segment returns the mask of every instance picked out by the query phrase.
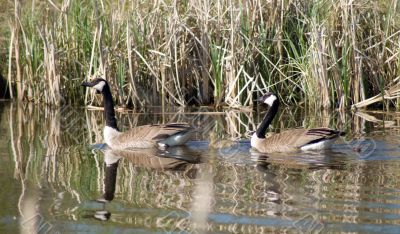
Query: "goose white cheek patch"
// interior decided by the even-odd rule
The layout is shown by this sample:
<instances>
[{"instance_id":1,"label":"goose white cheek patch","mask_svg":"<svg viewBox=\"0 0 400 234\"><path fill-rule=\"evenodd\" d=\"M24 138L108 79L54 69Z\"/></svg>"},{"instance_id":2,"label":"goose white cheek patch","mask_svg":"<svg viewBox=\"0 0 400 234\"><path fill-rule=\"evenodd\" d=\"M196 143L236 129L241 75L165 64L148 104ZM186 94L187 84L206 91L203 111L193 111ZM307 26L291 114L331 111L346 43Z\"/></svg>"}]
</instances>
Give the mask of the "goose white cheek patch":
<instances>
[{"instance_id":1,"label":"goose white cheek patch","mask_svg":"<svg viewBox=\"0 0 400 234\"><path fill-rule=\"evenodd\" d=\"M270 106L272 106L272 105L275 101L277 98L275 95L272 95L270 96L264 100L264 103Z\"/></svg>"},{"instance_id":2,"label":"goose white cheek patch","mask_svg":"<svg viewBox=\"0 0 400 234\"><path fill-rule=\"evenodd\" d=\"M102 91L104 86L105 86L106 83L103 81L100 82L92 87L101 92Z\"/></svg>"}]
</instances>

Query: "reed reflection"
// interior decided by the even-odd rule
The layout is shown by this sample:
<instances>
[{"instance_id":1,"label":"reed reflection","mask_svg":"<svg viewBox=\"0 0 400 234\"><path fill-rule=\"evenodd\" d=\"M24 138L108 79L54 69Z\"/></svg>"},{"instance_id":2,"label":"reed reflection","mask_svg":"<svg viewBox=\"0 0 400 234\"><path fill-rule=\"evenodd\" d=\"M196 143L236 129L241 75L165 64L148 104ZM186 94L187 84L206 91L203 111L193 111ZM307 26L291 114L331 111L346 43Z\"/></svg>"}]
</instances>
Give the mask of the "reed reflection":
<instances>
[{"instance_id":1,"label":"reed reflection","mask_svg":"<svg viewBox=\"0 0 400 234\"><path fill-rule=\"evenodd\" d=\"M366 112L369 116L364 113L305 113L300 110L283 109L270 132L278 132L284 129L301 126L310 127L321 125L345 129L350 133L344 143L338 142L336 150L322 154L301 153L292 155L275 155L250 161L251 155L248 150L248 135L263 118L252 112L243 112L232 110L214 113L187 113L179 112L146 114L126 112L117 112L125 129L141 124L184 121L193 123L199 131L195 142L189 142L190 149L170 148L165 152L124 152L114 153L115 161L103 167L103 152L97 152L95 157L91 157L86 145L103 141L102 130L103 124L101 111L76 108L45 108L23 103L6 103L0 109L3 134L1 170L5 176L0 180L6 192L3 198L10 206L3 209L3 218L12 213L18 219L25 216L29 221L32 216L27 207L32 196L35 209L49 223L63 226L66 220L74 220L73 224L82 223L82 210L90 215L89 219L114 220L115 228L121 228L121 223L154 231L161 226L158 221L164 221L163 225L174 228L183 220L191 223L191 218L187 214L203 207L204 201L199 199L193 206L194 196L211 191L210 204L206 211L211 223L210 232L220 230L235 230L241 233L244 223L237 225L236 216L250 220L256 217L291 220L302 217L307 212L312 212L315 216L322 215L324 222L336 222L337 226L364 223L377 224L399 224L398 200L399 195L398 165L399 113ZM359 153L355 147L349 147L349 143L361 137L372 138L377 142L377 149L369 159L360 160ZM205 161L200 157L192 157L192 149L200 150L210 161L199 166L195 164ZM212 170L210 178L202 177L202 173ZM232 220L221 222L219 217L225 218L232 215ZM177 215L164 218L170 211L175 211ZM147 210L151 210L147 216L139 216ZM250 223L247 227L260 228ZM179 153L180 149L191 153ZM75 227L63 227L71 231ZM86 208L94 204L96 208Z\"/></svg>"}]
</instances>

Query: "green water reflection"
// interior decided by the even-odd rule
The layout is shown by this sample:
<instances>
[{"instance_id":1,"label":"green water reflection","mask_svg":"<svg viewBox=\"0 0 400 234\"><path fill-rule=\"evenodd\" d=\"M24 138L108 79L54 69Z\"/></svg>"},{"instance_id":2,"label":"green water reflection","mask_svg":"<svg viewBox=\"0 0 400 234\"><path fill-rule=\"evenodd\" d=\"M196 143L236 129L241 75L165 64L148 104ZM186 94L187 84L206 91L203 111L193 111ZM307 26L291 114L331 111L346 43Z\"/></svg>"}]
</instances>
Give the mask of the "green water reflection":
<instances>
[{"instance_id":1,"label":"green water reflection","mask_svg":"<svg viewBox=\"0 0 400 234\"><path fill-rule=\"evenodd\" d=\"M102 142L103 115L101 111L73 107L53 108L37 105L2 102L0 106L0 160L0 197L2 201L0 212L0 232L13 233L18 231L29 233L33 229L51 232L90 232L103 233L127 231L137 233L167 232L260 233L276 231L301 232L349 232L400 233L400 183L399 116L395 113L336 113L324 112L310 113L303 110L282 110L273 124L272 132L291 127L327 126L348 131L346 138L340 139L331 151L316 153L297 152L289 154L261 155L250 150L248 139L263 116L252 111L225 110L216 112L203 108L189 110L173 109L162 110L152 109L147 113L118 112L117 117L122 129L148 123L189 122L197 128L196 136L187 146L170 149L166 151L154 150L128 152L103 149Z\"/></svg>"}]
</instances>

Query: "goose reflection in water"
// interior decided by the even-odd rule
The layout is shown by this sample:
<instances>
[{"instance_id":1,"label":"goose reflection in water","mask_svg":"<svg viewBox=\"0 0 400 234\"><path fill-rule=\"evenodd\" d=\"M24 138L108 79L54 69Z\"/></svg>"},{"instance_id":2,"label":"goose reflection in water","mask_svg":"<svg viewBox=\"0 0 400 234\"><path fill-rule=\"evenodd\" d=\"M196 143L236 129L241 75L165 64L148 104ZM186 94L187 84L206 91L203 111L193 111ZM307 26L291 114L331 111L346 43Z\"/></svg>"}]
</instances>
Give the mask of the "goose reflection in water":
<instances>
[{"instance_id":1,"label":"goose reflection in water","mask_svg":"<svg viewBox=\"0 0 400 234\"><path fill-rule=\"evenodd\" d=\"M252 161L256 162L255 170L263 176L264 186L258 188L260 189L259 194L255 199L265 204L268 204L268 208L264 211L266 215L277 216L282 216L292 207L291 203L294 195L287 191L290 186L290 181L292 182L297 180L299 184L302 183L302 172L323 170L321 171L342 170L346 167L346 163L343 160L343 153L327 150L319 152L301 152L289 154L285 153L281 153L269 154L261 153L255 150L250 150ZM298 200L305 201L309 199L309 198L296 194ZM328 179L326 178L322 178L321 180Z\"/></svg>"},{"instance_id":2,"label":"goose reflection in water","mask_svg":"<svg viewBox=\"0 0 400 234\"><path fill-rule=\"evenodd\" d=\"M328 150L318 152L297 152L289 154L287 153L275 153L269 154L261 153L255 150L250 149L250 153L252 161L257 162L257 169L262 172L265 172L270 165L276 165L282 168L291 169L307 169L311 170L326 169L332 169L341 170L347 164L343 160L346 155L345 153Z\"/></svg>"},{"instance_id":3,"label":"goose reflection in water","mask_svg":"<svg viewBox=\"0 0 400 234\"><path fill-rule=\"evenodd\" d=\"M189 178L195 178L197 169L194 165L203 162L201 155L197 152L189 149L188 147L183 146L169 147L168 150L160 150L156 148L152 149L136 150L114 150L107 148L104 152L104 169L105 173L104 182L104 193L100 198L95 201L102 204L102 209L96 210L92 217L99 220L104 221L109 220L111 216L110 212L106 210L105 205L114 199L116 187L118 166L121 159L127 160L131 165L141 167L165 171L182 171Z\"/></svg>"}]
</instances>

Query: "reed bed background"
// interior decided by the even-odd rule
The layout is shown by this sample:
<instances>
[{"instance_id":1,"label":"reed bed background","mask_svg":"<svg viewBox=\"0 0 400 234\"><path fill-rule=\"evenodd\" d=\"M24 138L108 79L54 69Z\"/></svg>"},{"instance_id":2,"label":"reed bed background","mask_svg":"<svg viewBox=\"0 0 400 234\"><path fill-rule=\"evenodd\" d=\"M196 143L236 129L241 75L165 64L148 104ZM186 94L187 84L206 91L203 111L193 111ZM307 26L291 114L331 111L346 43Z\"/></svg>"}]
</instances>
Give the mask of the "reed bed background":
<instances>
[{"instance_id":1,"label":"reed bed background","mask_svg":"<svg viewBox=\"0 0 400 234\"><path fill-rule=\"evenodd\" d=\"M190 0L186 1L166 0L123 0L119 1L99 0L30 1L23 3L19 0L15 0L9 23L10 29L6 56L9 63L1 68L7 76L11 96L18 99L59 105L65 103L99 103L95 96L79 87L81 81L102 75L110 81L118 104L136 107L165 104L180 105L207 105L239 107L252 105L252 99L269 89L279 93L284 103L308 106L312 108L346 107L377 95L388 97L386 103L399 107L397 82L400 75L400 22L398 0L313 0L309 1L293 0L228 0L210 1Z\"/></svg>"}]
</instances>

